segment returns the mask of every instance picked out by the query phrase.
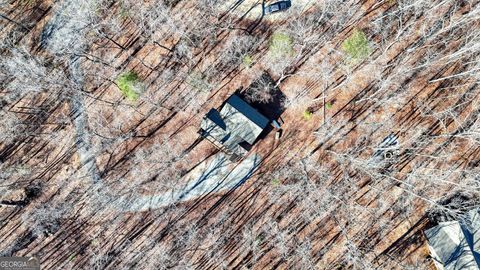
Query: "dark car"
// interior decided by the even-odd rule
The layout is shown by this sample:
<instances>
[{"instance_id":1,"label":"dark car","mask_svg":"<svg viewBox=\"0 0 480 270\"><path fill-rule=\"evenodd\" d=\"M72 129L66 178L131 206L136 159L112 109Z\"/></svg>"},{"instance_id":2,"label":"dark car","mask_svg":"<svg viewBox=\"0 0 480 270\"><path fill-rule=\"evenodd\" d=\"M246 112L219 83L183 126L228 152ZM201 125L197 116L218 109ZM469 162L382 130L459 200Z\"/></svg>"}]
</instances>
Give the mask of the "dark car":
<instances>
[{"instance_id":1,"label":"dark car","mask_svg":"<svg viewBox=\"0 0 480 270\"><path fill-rule=\"evenodd\" d=\"M291 7L291 1L279 1L266 6L264 10L265 14L270 14L278 12L283 11Z\"/></svg>"}]
</instances>

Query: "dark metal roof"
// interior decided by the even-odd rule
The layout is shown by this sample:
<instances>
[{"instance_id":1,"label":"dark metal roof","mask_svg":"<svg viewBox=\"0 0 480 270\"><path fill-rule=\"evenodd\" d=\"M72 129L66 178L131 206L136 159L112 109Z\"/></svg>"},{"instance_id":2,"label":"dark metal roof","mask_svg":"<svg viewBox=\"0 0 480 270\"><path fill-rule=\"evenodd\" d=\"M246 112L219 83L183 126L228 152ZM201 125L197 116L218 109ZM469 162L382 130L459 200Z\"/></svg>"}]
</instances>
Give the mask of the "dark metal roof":
<instances>
[{"instance_id":1,"label":"dark metal roof","mask_svg":"<svg viewBox=\"0 0 480 270\"><path fill-rule=\"evenodd\" d=\"M224 104L219 112L215 109L211 109L204 118L201 124L204 135L216 141L233 152L243 152L240 154L244 154L244 149L239 145L243 142L246 142L252 146L258 137L269 124L269 120L246 102L236 95L232 95Z\"/></svg>"},{"instance_id":2,"label":"dark metal roof","mask_svg":"<svg viewBox=\"0 0 480 270\"><path fill-rule=\"evenodd\" d=\"M233 107L238 111L244 115L251 121L257 125L259 127L263 129L268 126L269 122L269 121L266 117L261 114L250 105L246 102L236 95L232 95L227 101L226 103L229 104Z\"/></svg>"}]
</instances>

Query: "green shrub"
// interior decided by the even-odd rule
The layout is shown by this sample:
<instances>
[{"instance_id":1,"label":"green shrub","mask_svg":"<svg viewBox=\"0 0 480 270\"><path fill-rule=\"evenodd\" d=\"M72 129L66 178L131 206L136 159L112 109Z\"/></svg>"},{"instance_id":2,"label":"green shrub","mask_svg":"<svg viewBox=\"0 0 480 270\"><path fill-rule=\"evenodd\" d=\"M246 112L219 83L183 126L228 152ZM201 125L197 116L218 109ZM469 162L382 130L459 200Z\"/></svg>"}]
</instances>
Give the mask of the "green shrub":
<instances>
[{"instance_id":1,"label":"green shrub","mask_svg":"<svg viewBox=\"0 0 480 270\"><path fill-rule=\"evenodd\" d=\"M325 105L326 109L331 109L333 105L331 104L333 103L327 102Z\"/></svg>"},{"instance_id":2,"label":"green shrub","mask_svg":"<svg viewBox=\"0 0 480 270\"><path fill-rule=\"evenodd\" d=\"M125 97L130 100L134 101L138 99L141 91L141 84L140 80L138 76L135 72L131 71L130 71L120 75L116 80L116 82L120 90Z\"/></svg>"},{"instance_id":3,"label":"green shrub","mask_svg":"<svg viewBox=\"0 0 480 270\"><path fill-rule=\"evenodd\" d=\"M253 60L252 56L248 55L245 55L242 60L243 64L247 67L250 68L253 64Z\"/></svg>"},{"instance_id":4,"label":"green shrub","mask_svg":"<svg viewBox=\"0 0 480 270\"><path fill-rule=\"evenodd\" d=\"M371 50L369 46L367 37L366 37L365 33L357 29L353 30L353 34L342 43L342 49L348 54L352 61L354 63L358 62L364 59L369 55Z\"/></svg>"},{"instance_id":5,"label":"green shrub","mask_svg":"<svg viewBox=\"0 0 480 270\"><path fill-rule=\"evenodd\" d=\"M313 117L313 112L307 110L303 112L303 118L308 121L309 120Z\"/></svg>"},{"instance_id":6,"label":"green shrub","mask_svg":"<svg viewBox=\"0 0 480 270\"><path fill-rule=\"evenodd\" d=\"M269 45L269 52L275 57L280 57L291 56L294 54L293 45L293 40L291 37L284 33L277 32L272 35Z\"/></svg>"}]
</instances>

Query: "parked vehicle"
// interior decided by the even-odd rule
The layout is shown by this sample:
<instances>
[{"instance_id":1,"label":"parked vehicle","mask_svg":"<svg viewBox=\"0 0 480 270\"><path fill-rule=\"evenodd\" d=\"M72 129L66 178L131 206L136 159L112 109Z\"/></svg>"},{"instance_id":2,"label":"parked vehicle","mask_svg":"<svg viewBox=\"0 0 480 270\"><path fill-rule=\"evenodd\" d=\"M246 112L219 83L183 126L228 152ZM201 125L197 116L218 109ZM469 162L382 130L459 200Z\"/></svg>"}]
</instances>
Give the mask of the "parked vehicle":
<instances>
[{"instance_id":1,"label":"parked vehicle","mask_svg":"<svg viewBox=\"0 0 480 270\"><path fill-rule=\"evenodd\" d=\"M287 0L289 1L280 1L273 3L269 5L264 8L264 13L266 14L270 14L278 12L283 11L291 7L291 1Z\"/></svg>"}]
</instances>

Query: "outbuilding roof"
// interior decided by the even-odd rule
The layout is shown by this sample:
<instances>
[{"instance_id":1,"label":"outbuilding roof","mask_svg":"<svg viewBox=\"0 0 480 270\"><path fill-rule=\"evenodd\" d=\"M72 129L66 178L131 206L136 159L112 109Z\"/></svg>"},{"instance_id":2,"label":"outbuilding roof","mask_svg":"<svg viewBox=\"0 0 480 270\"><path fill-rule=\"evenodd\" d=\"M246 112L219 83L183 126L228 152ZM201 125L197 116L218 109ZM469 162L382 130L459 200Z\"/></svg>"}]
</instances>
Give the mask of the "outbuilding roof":
<instances>
[{"instance_id":1,"label":"outbuilding roof","mask_svg":"<svg viewBox=\"0 0 480 270\"><path fill-rule=\"evenodd\" d=\"M219 112L215 109L211 109L204 118L201 124L201 128L206 135L218 142L230 150L235 152L242 151L239 144L243 142L253 145L254 143L262 132L269 124L269 120L253 108L253 107L236 95L232 95L225 103Z\"/></svg>"},{"instance_id":2,"label":"outbuilding roof","mask_svg":"<svg viewBox=\"0 0 480 270\"><path fill-rule=\"evenodd\" d=\"M462 221L456 221L442 222L438 225L426 231L425 234L428 240L429 248L437 269L442 270L461 270L480 269L480 244L479 240L480 234L480 216L479 214L480 208L469 211Z\"/></svg>"}]
</instances>

